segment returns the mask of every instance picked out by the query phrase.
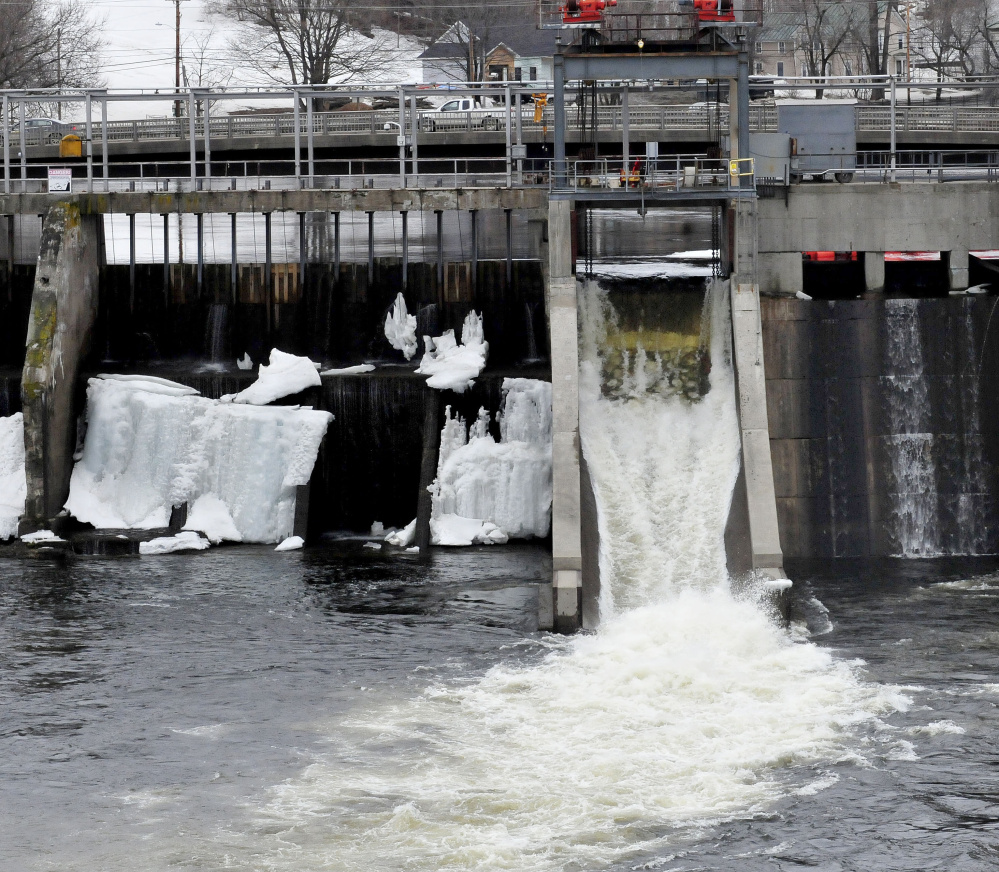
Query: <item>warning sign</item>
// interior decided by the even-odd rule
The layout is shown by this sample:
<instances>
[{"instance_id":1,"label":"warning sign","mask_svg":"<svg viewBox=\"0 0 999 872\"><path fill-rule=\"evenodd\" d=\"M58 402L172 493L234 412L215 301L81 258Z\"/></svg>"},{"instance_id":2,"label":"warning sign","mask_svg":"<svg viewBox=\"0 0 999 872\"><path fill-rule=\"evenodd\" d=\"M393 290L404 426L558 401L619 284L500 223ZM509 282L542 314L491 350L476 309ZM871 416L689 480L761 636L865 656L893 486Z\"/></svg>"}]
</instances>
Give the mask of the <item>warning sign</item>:
<instances>
[{"instance_id":1,"label":"warning sign","mask_svg":"<svg viewBox=\"0 0 999 872\"><path fill-rule=\"evenodd\" d=\"M49 193L70 193L72 190L72 173L70 168L54 168L50 167L48 171L48 189Z\"/></svg>"}]
</instances>

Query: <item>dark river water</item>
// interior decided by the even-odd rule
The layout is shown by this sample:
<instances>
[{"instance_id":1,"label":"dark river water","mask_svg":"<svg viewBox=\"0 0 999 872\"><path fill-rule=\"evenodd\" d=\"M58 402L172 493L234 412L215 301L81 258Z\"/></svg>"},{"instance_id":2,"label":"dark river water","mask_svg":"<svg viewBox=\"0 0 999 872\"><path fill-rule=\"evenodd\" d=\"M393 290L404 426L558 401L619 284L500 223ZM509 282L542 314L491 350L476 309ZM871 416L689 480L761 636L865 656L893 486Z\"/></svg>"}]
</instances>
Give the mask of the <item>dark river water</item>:
<instances>
[{"instance_id":1,"label":"dark river water","mask_svg":"<svg viewBox=\"0 0 999 872\"><path fill-rule=\"evenodd\" d=\"M817 645L893 703L838 727L820 751L776 758L740 773L744 784L770 784L764 794L717 804L722 814L668 813L661 797L641 808L618 808L614 834L586 830L602 788L589 767L574 781L575 742L599 743L607 737L566 732L562 757L543 773L548 784L566 774L567 808L553 814L499 732L483 739L482 746L503 746L512 775L489 796L478 784L475 803L448 781L467 777L477 739L462 734L470 706L497 705L491 675L522 676L573 646L593 646L598 636L556 641L534 632L537 583L551 572L544 548L531 546L436 551L428 566L353 545L279 554L263 548L220 548L204 554L135 559L80 558L67 565L0 560L0 868L6 870L405 869L420 868L952 870L993 869L999 859L998 725L999 719L999 561L983 559L816 564L794 568L798 601L786 651ZM615 768L614 747L606 747L598 765ZM734 735L715 737L724 746L742 741ZM629 774L655 784L657 773ZM741 689L726 689L738 707ZM588 693L606 693L597 679Z\"/></svg>"}]
</instances>

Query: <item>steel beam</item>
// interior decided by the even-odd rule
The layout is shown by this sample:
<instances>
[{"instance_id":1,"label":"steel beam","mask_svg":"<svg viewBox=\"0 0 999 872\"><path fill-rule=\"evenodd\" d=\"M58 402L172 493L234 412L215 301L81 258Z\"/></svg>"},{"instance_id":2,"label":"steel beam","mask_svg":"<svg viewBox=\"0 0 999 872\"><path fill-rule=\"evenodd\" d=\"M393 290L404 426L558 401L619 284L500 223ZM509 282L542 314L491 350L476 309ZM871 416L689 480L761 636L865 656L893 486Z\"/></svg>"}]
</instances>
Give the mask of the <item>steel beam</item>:
<instances>
[{"instance_id":1,"label":"steel beam","mask_svg":"<svg viewBox=\"0 0 999 872\"><path fill-rule=\"evenodd\" d=\"M716 53L703 53L642 54L610 54L564 55L562 60L565 80L596 80L702 78L729 78L734 79L738 77L738 56L736 52ZM559 64L556 56L556 69Z\"/></svg>"}]
</instances>

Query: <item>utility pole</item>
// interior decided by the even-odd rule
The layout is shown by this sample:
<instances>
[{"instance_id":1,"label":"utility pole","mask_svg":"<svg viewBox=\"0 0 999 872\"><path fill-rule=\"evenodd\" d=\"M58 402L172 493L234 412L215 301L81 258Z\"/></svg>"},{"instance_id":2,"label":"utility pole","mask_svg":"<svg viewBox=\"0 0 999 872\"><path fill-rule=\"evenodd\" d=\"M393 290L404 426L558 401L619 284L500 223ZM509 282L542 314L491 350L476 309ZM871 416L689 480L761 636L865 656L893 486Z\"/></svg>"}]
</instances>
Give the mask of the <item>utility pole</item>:
<instances>
[{"instance_id":1,"label":"utility pole","mask_svg":"<svg viewBox=\"0 0 999 872\"><path fill-rule=\"evenodd\" d=\"M181 82L181 4L182 0L169 0L169 2L173 2L175 6L175 90L179 93ZM179 98L174 101L174 116L180 118L182 114L182 102Z\"/></svg>"}]
</instances>

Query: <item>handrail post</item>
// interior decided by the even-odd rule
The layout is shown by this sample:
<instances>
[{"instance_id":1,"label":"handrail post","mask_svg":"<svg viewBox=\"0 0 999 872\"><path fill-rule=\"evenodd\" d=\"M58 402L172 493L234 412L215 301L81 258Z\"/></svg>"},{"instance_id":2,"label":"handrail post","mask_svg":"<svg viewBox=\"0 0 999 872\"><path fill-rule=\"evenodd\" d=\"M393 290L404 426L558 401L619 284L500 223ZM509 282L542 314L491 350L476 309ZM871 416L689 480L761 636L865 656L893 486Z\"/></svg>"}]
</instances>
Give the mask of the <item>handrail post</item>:
<instances>
[{"instance_id":1,"label":"handrail post","mask_svg":"<svg viewBox=\"0 0 999 872\"><path fill-rule=\"evenodd\" d=\"M301 143L300 120L299 92L297 87L292 86L293 104L294 144L294 169L296 182L296 186L300 186L301 170Z\"/></svg>"},{"instance_id":2,"label":"handrail post","mask_svg":"<svg viewBox=\"0 0 999 872\"><path fill-rule=\"evenodd\" d=\"M896 142L897 137L896 132L896 120L895 116L896 108L896 82L893 75L890 80L890 169L890 180L892 183L896 182L896 169L897 165Z\"/></svg>"},{"instance_id":3,"label":"handrail post","mask_svg":"<svg viewBox=\"0 0 999 872\"><path fill-rule=\"evenodd\" d=\"M105 92L101 98L101 108L102 116L101 121L102 127L101 131L102 135L102 172L105 192L109 191L109 169L108 146L108 121L107 112L108 100Z\"/></svg>"},{"instance_id":4,"label":"handrail post","mask_svg":"<svg viewBox=\"0 0 999 872\"><path fill-rule=\"evenodd\" d=\"M27 170L26 151L25 128L25 114L24 99L22 95L18 100L19 129L20 151L20 170L21 188L22 192L27 192Z\"/></svg>"},{"instance_id":5,"label":"handrail post","mask_svg":"<svg viewBox=\"0 0 999 872\"><path fill-rule=\"evenodd\" d=\"M306 107L307 121L307 150L308 172L308 184L310 188L314 188L315 164L314 141L314 93L310 91L307 97Z\"/></svg>"},{"instance_id":6,"label":"handrail post","mask_svg":"<svg viewBox=\"0 0 999 872\"><path fill-rule=\"evenodd\" d=\"M505 109L505 140L506 162L506 184L508 188L512 187L513 181L512 174L513 170L512 159L511 91L509 82L507 82L504 89Z\"/></svg>"},{"instance_id":7,"label":"handrail post","mask_svg":"<svg viewBox=\"0 0 999 872\"><path fill-rule=\"evenodd\" d=\"M87 192L93 193L93 158L92 135L92 93L88 90L85 97L85 118L86 152Z\"/></svg>"},{"instance_id":8,"label":"handrail post","mask_svg":"<svg viewBox=\"0 0 999 872\"><path fill-rule=\"evenodd\" d=\"M211 100L208 92L203 92L203 108L202 117L204 148L204 174L207 180L208 189L211 190L211 151L210 128L210 112Z\"/></svg>"},{"instance_id":9,"label":"handrail post","mask_svg":"<svg viewBox=\"0 0 999 872\"><path fill-rule=\"evenodd\" d=\"M10 147L9 140L10 136L9 121L9 98L7 94L3 94L3 119L2 123L3 137L4 187L5 185L5 193L11 193L10 151Z\"/></svg>"},{"instance_id":10,"label":"handrail post","mask_svg":"<svg viewBox=\"0 0 999 872\"><path fill-rule=\"evenodd\" d=\"M189 118L188 125L190 149L190 174L192 185L192 190L196 189L197 168L196 167L196 141L195 108L194 93L193 89L188 89L188 110Z\"/></svg>"}]
</instances>

